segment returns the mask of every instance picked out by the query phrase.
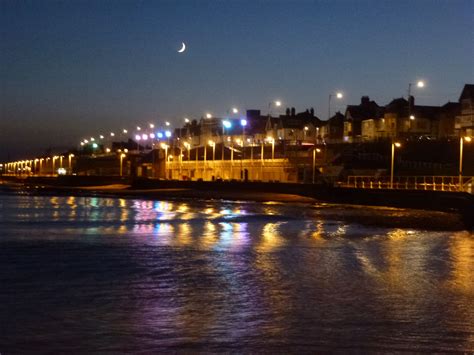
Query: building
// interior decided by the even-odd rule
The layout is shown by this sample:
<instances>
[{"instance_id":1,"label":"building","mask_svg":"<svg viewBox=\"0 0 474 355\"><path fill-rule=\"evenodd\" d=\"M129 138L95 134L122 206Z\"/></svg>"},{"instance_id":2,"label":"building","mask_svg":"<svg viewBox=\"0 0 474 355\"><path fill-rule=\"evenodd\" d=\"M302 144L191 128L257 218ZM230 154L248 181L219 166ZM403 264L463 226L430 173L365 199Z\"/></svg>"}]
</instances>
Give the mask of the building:
<instances>
[{"instance_id":1,"label":"building","mask_svg":"<svg viewBox=\"0 0 474 355\"><path fill-rule=\"evenodd\" d=\"M321 126L317 135L317 143L325 143L329 144L336 143L340 143L343 141L344 129L344 116L339 110L336 114L326 121L321 123Z\"/></svg>"},{"instance_id":2,"label":"building","mask_svg":"<svg viewBox=\"0 0 474 355\"><path fill-rule=\"evenodd\" d=\"M466 84L464 87L459 99L460 106L460 114L456 117L455 122L455 129L459 136L460 135L474 136L474 84Z\"/></svg>"},{"instance_id":3,"label":"building","mask_svg":"<svg viewBox=\"0 0 474 355\"><path fill-rule=\"evenodd\" d=\"M364 140L362 129L362 121L371 119L375 120L380 117L382 108L374 101L370 100L369 96L363 96L359 105L348 105L346 109L344 123L343 142L349 143L360 142ZM373 124L368 126L375 126Z\"/></svg>"}]
</instances>

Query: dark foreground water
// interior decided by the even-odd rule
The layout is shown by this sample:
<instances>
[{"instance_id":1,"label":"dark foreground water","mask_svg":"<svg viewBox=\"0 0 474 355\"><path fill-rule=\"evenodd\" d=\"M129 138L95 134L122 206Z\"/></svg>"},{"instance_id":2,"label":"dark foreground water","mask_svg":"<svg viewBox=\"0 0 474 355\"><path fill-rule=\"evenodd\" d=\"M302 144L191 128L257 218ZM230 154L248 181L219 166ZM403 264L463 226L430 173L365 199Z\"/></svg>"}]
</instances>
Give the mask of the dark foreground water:
<instances>
[{"instance_id":1,"label":"dark foreground water","mask_svg":"<svg viewBox=\"0 0 474 355\"><path fill-rule=\"evenodd\" d=\"M0 353L84 353L233 352L299 353L330 350L386 351L469 352L474 350L474 236L468 231L431 231L419 228L363 226L369 220L403 220L408 216L435 220L448 217L441 214L390 209L344 208L334 206L188 201L171 202L104 198L34 196L6 194L0 196Z\"/></svg>"}]
</instances>

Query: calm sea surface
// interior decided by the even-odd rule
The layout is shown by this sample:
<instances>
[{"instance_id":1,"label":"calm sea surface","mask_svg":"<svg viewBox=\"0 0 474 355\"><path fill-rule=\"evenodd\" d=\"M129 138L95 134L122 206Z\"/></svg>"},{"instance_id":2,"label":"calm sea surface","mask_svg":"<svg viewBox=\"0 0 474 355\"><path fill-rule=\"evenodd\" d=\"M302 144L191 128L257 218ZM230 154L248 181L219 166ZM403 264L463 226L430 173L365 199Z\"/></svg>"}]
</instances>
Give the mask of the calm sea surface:
<instances>
[{"instance_id":1,"label":"calm sea surface","mask_svg":"<svg viewBox=\"0 0 474 355\"><path fill-rule=\"evenodd\" d=\"M206 201L159 201L110 198L35 196L23 194L2 194L0 198L0 353L80 353L235 352L298 353L330 350L444 352L451 351L474 352L474 236L468 231L434 231L392 224L407 217L437 220L444 214L421 212L413 217L412 212L398 209L349 208L323 205ZM390 220L390 226L366 221Z\"/></svg>"}]
</instances>

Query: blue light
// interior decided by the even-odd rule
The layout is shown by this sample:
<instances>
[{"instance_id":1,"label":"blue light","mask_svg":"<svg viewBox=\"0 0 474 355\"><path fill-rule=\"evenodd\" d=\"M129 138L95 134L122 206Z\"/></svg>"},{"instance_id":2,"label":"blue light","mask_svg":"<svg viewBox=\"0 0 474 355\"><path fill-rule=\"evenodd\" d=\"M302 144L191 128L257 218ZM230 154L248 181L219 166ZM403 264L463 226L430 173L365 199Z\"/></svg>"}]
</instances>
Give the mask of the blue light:
<instances>
[{"instance_id":1,"label":"blue light","mask_svg":"<svg viewBox=\"0 0 474 355\"><path fill-rule=\"evenodd\" d=\"M247 120L245 119L241 119L240 122L241 126L245 127L247 124Z\"/></svg>"},{"instance_id":2,"label":"blue light","mask_svg":"<svg viewBox=\"0 0 474 355\"><path fill-rule=\"evenodd\" d=\"M224 127L228 129L231 128L232 125L230 121L226 120L222 121Z\"/></svg>"},{"instance_id":3,"label":"blue light","mask_svg":"<svg viewBox=\"0 0 474 355\"><path fill-rule=\"evenodd\" d=\"M169 137L167 138L171 137L171 132L170 131L166 131L165 133L166 137Z\"/></svg>"},{"instance_id":4,"label":"blue light","mask_svg":"<svg viewBox=\"0 0 474 355\"><path fill-rule=\"evenodd\" d=\"M161 139L162 137L163 139L163 133L161 132L157 132L157 137Z\"/></svg>"}]
</instances>

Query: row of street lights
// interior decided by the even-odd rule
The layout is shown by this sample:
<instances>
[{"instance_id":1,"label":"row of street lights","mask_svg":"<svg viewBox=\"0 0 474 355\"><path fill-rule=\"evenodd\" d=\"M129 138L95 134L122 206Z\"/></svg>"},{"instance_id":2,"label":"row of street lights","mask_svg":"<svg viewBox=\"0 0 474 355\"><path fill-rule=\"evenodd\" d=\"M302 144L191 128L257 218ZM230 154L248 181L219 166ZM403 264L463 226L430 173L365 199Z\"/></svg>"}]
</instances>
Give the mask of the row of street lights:
<instances>
[{"instance_id":1,"label":"row of street lights","mask_svg":"<svg viewBox=\"0 0 474 355\"><path fill-rule=\"evenodd\" d=\"M458 182L460 191L463 191L463 148L464 142L469 143L473 140L470 136L462 136L460 137L459 160L459 180ZM401 147L401 143L399 142L393 142L391 146L391 162L390 185L390 189L393 189L394 171L395 149Z\"/></svg>"},{"instance_id":2,"label":"row of street lights","mask_svg":"<svg viewBox=\"0 0 474 355\"><path fill-rule=\"evenodd\" d=\"M151 122L148 127L153 131L150 133L137 133L135 136L136 141L159 138L158 139L171 137L171 133L168 129L167 131L154 133L153 130L156 126ZM331 103L333 96L337 99L342 99L344 96L342 92L338 91L333 93L329 94L328 101L328 120L331 116ZM412 113L411 102L410 98L411 94L411 89L414 84L409 82L408 89L408 112L410 121L415 119L415 117ZM93 148L98 148L97 140L93 137L86 139L80 142L81 147L91 142ZM270 101L268 105L269 116L271 113L271 109L273 106L278 108L282 106L281 100ZM226 112L229 113L238 114L239 112L238 108L233 107ZM424 81L420 80L415 84L419 88L423 88L425 85ZM206 119L211 119L213 116L209 111L205 115ZM137 126L135 131L142 132L142 126ZM189 118L185 117L184 120L185 124L189 124L190 122ZM169 127L171 125L169 121L165 121L165 127ZM123 129L121 134L128 134L128 129ZM98 139L102 140L106 138L104 135L100 134ZM115 136L115 132L110 132L109 134L110 138ZM223 130L228 127L223 126Z\"/></svg>"}]
</instances>

